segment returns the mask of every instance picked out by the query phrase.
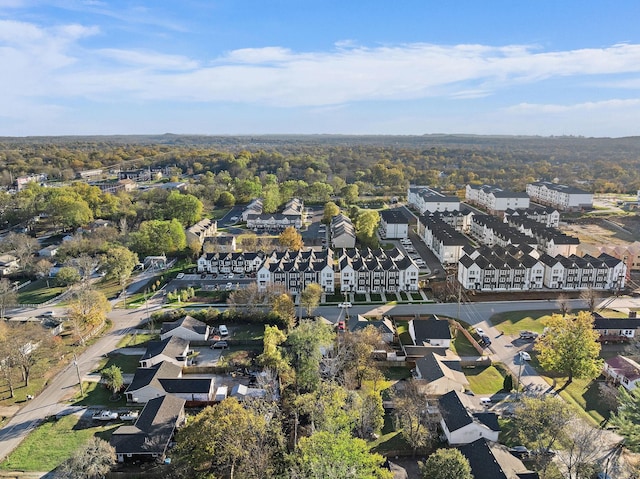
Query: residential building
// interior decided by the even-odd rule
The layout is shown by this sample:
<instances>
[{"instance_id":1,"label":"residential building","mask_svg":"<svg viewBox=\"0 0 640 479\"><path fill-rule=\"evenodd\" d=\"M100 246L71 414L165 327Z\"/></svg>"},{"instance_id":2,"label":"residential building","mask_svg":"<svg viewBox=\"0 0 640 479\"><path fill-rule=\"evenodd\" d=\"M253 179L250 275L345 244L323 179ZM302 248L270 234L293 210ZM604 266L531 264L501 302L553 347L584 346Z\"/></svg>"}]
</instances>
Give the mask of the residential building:
<instances>
[{"instance_id":1,"label":"residential building","mask_svg":"<svg viewBox=\"0 0 640 479\"><path fill-rule=\"evenodd\" d=\"M584 190L574 187L543 181L527 184L526 191L531 200L542 205L551 206L562 211L577 211L593 208L593 194Z\"/></svg>"},{"instance_id":2,"label":"residential building","mask_svg":"<svg viewBox=\"0 0 640 479\"><path fill-rule=\"evenodd\" d=\"M203 254L197 261L197 269L198 273L227 274L231 273L238 274L246 274L250 275L256 273L264 262L264 253L260 252L231 252L227 253L219 252Z\"/></svg>"},{"instance_id":3,"label":"residential building","mask_svg":"<svg viewBox=\"0 0 640 479\"><path fill-rule=\"evenodd\" d=\"M497 415L489 412L475 413L470 413L466 403L467 397L463 394L457 391L453 390L441 396L438 400L438 405L442 419L440 424L449 444L454 445L468 444L482 438L492 441L497 442L500 431Z\"/></svg>"},{"instance_id":4,"label":"residential building","mask_svg":"<svg viewBox=\"0 0 640 479\"><path fill-rule=\"evenodd\" d=\"M264 388L257 388L249 387L241 384L237 384L232 387L230 395L231 397L235 397L240 403L248 399L265 399L267 392Z\"/></svg>"},{"instance_id":5,"label":"residential building","mask_svg":"<svg viewBox=\"0 0 640 479\"><path fill-rule=\"evenodd\" d=\"M418 229L423 231L422 238L426 245L435 255L442 264L453 264L457 263L462 255L462 250L465 245L469 244L469 240L461 233L435 215L426 216L422 214L418 221Z\"/></svg>"},{"instance_id":6,"label":"residential building","mask_svg":"<svg viewBox=\"0 0 640 479\"><path fill-rule=\"evenodd\" d=\"M217 221L206 218L191 226L186 229L186 237L188 246L194 242L198 242L202 246L205 240L205 239L214 237L217 233Z\"/></svg>"},{"instance_id":7,"label":"residential building","mask_svg":"<svg viewBox=\"0 0 640 479\"><path fill-rule=\"evenodd\" d=\"M395 209L391 210L384 210L380 212L380 223L379 230L381 238L386 239L399 239L408 237L409 221L405 214L400 209Z\"/></svg>"},{"instance_id":8,"label":"residential building","mask_svg":"<svg viewBox=\"0 0 640 479\"><path fill-rule=\"evenodd\" d=\"M140 367L145 368L151 367L164 361L172 363L180 367L186 365L187 355L189 348L189 341L176 337L170 337L159 341L149 341L145 352L140 359Z\"/></svg>"},{"instance_id":9,"label":"residential building","mask_svg":"<svg viewBox=\"0 0 640 479\"><path fill-rule=\"evenodd\" d=\"M425 216L430 216L439 219L450 226L457 231L461 233L468 233L470 230L472 220L474 213L470 210L465 209L463 210L451 210L439 212L436 212L425 214ZM419 236L424 236L424 232L419 232Z\"/></svg>"},{"instance_id":10,"label":"residential building","mask_svg":"<svg viewBox=\"0 0 640 479\"><path fill-rule=\"evenodd\" d=\"M10 254L2 254L0 257L0 276L5 276L14 273L20 269L19 260L18 258Z\"/></svg>"},{"instance_id":11,"label":"residential building","mask_svg":"<svg viewBox=\"0 0 640 479\"><path fill-rule=\"evenodd\" d=\"M232 235L222 235L220 236L210 237L205 239L203 246L203 251L206 253L214 252L219 253L229 253L237 251L237 244L236 237Z\"/></svg>"},{"instance_id":12,"label":"residential building","mask_svg":"<svg viewBox=\"0 0 640 479\"><path fill-rule=\"evenodd\" d=\"M334 249L347 248L355 248L356 240L356 235L355 228L350 218L342 214L338 214L332 218L330 225L330 232L331 244Z\"/></svg>"},{"instance_id":13,"label":"residential building","mask_svg":"<svg viewBox=\"0 0 640 479\"><path fill-rule=\"evenodd\" d=\"M117 461L121 463L127 461L160 461L164 459L169 446L174 439L174 433L185 421L184 400L171 395L163 395L148 402L133 425L123 425L116 429L111 436L109 442L115 449Z\"/></svg>"},{"instance_id":14,"label":"residential building","mask_svg":"<svg viewBox=\"0 0 640 479\"><path fill-rule=\"evenodd\" d=\"M17 191L21 191L30 183L35 183L42 184L48 180L48 176L45 174L32 174L34 175L22 176L16 178L16 185Z\"/></svg>"},{"instance_id":15,"label":"residential building","mask_svg":"<svg viewBox=\"0 0 640 479\"><path fill-rule=\"evenodd\" d=\"M265 231L276 232L281 231L289 227L293 227L299 230L302 226L302 217L296 214L290 215L280 213L268 214L265 213L261 214L248 214L246 217L246 221L247 227L255 231Z\"/></svg>"},{"instance_id":16,"label":"residential building","mask_svg":"<svg viewBox=\"0 0 640 479\"><path fill-rule=\"evenodd\" d=\"M474 479L539 479L538 473L530 471L525 467L521 460L512 455L505 447L496 443L490 443L486 438L479 438L472 442L457 447L463 455L469 462L471 468L471 472Z\"/></svg>"},{"instance_id":17,"label":"residential building","mask_svg":"<svg viewBox=\"0 0 640 479\"><path fill-rule=\"evenodd\" d=\"M376 328L381 335L381 338L384 343L390 344L394 341L395 335L395 330L392 322L388 317L378 320L368 319L361 315L353 315L349 317L347 327L351 333L352 332L362 330L370 326Z\"/></svg>"},{"instance_id":18,"label":"residential building","mask_svg":"<svg viewBox=\"0 0 640 479\"><path fill-rule=\"evenodd\" d=\"M587 255L580 257L573 255L566 257L559 255L552 257L544 253L539 259L545 264L545 271L544 284L546 288L565 290L583 290L590 289L616 291L624 288L626 277L626 266L622 261L603 253L597 258Z\"/></svg>"},{"instance_id":19,"label":"residential building","mask_svg":"<svg viewBox=\"0 0 640 479\"><path fill-rule=\"evenodd\" d=\"M551 207L530 207L525 209L507 209L504 214L505 218L512 216L517 217L527 218L542 224L548 227L558 228L559 225L560 215L559 211L555 208Z\"/></svg>"},{"instance_id":20,"label":"residential building","mask_svg":"<svg viewBox=\"0 0 640 479\"><path fill-rule=\"evenodd\" d=\"M435 315L430 315L426 318L417 318L409 321L408 330L414 345L419 346L435 347L440 348L449 348L450 346L452 337L448 320L441 320Z\"/></svg>"},{"instance_id":21,"label":"residential building","mask_svg":"<svg viewBox=\"0 0 640 479\"><path fill-rule=\"evenodd\" d=\"M640 271L640 241L636 241L630 244L618 245L612 244L602 245L580 244L576 253L580 256L587 254L594 256L605 253L618 259L622 260L626 263L628 275L632 271Z\"/></svg>"},{"instance_id":22,"label":"residential building","mask_svg":"<svg viewBox=\"0 0 640 479\"><path fill-rule=\"evenodd\" d=\"M395 247L389 250L377 249L342 249L338 260L341 292L374 293L406 291L418 291L418 277L419 269L413 260Z\"/></svg>"},{"instance_id":23,"label":"residential building","mask_svg":"<svg viewBox=\"0 0 640 479\"><path fill-rule=\"evenodd\" d=\"M43 248L38 251L38 256L48 258L53 258L57 253L60 245L50 245Z\"/></svg>"},{"instance_id":24,"label":"residential building","mask_svg":"<svg viewBox=\"0 0 640 479\"><path fill-rule=\"evenodd\" d=\"M304 203L301 199L297 198L292 198L286 203L281 212L284 215L295 216L299 216L302 218L304 211Z\"/></svg>"},{"instance_id":25,"label":"residential building","mask_svg":"<svg viewBox=\"0 0 640 479\"><path fill-rule=\"evenodd\" d=\"M607 342L627 342L633 340L640 327L640 319L635 317L623 318L606 318L597 313L594 313L594 328L599 334L598 341L606 343Z\"/></svg>"},{"instance_id":26,"label":"residential building","mask_svg":"<svg viewBox=\"0 0 640 479\"><path fill-rule=\"evenodd\" d=\"M466 201L470 203L481 207L487 210L491 214L502 215L507 209L528 208L530 200L528 194L524 192L516 192L504 190L496 186L483 185L481 186L467 184L466 189Z\"/></svg>"},{"instance_id":27,"label":"residential building","mask_svg":"<svg viewBox=\"0 0 640 479\"><path fill-rule=\"evenodd\" d=\"M627 390L631 391L637 386L640 381L640 364L628 357L619 355L605 360L603 368L603 374L616 385L623 385Z\"/></svg>"},{"instance_id":28,"label":"residential building","mask_svg":"<svg viewBox=\"0 0 640 479\"><path fill-rule=\"evenodd\" d=\"M188 315L186 315L175 321L162 323L160 338L163 340L175 336L187 341L208 341L211 331L209 326L205 323L196 319Z\"/></svg>"},{"instance_id":29,"label":"residential building","mask_svg":"<svg viewBox=\"0 0 640 479\"><path fill-rule=\"evenodd\" d=\"M578 238L566 235L554 227L550 227L527 217L521 216L509 216L507 219L509 225L528 237L534 238L538 248L541 252L549 254L551 256L555 256L559 254L565 256L576 254L580 242Z\"/></svg>"},{"instance_id":30,"label":"residential building","mask_svg":"<svg viewBox=\"0 0 640 479\"><path fill-rule=\"evenodd\" d=\"M430 352L423 357L416 360L416 379L423 381L425 384L419 388L429 396L440 396L452 391L464 392L470 385L461 369L460 360L451 359L434 352Z\"/></svg>"},{"instance_id":31,"label":"residential building","mask_svg":"<svg viewBox=\"0 0 640 479\"><path fill-rule=\"evenodd\" d=\"M438 191L425 186L419 186L411 185L408 190L407 199L408 203L419 211L420 214L439 211L456 210L460 210L460 199L456 196L447 196Z\"/></svg>"},{"instance_id":32,"label":"residential building","mask_svg":"<svg viewBox=\"0 0 640 479\"><path fill-rule=\"evenodd\" d=\"M262 199L257 198L253 200L246 206L241 215L242 221L246 222L249 215L258 215L262 214L263 210L263 204Z\"/></svg>"},{"instance_id":33,"label":"residential building","mask_svg":"<svg viewBox=\"0 0 640 479\"><path fill-rule=\"evenodd\" d=\"M299 294L308 284L315 283L319 284L326 293L333 293L335 285L333 265L333 251L328 249L319 252L309 249L301 251L287 251L283 252L275 251L267 257L257 273L257 282L259 291L264 291L270 285L279 285L291 292Z\"/></svg>"},{"instance_id":34,"label":"residential building","mask_svg":"<svg viewBox=\"0 0 640 479\"><path fill-rule=\"evenodd\" d=\"M118 174L118 179L121 180L125 179L132 180L138 182L149 181L153 178L151 172L149 169L135 169L137 170L120 171Z\"/></svg>"},{"instance_id":35,"label":"residential building","mask_svg":"<svg viewBox=\"0 0 640 479\"><path fill-rule=\"evenodd\" d=\"M536 247L537 245L537 240L531 236L524 233L504 222L505 221L492 215L474 215L471 224L470 234L482 244L490 247L494 246L507 247L511 245L518 246L526 245Z\"/></svg>"}]
</instances>

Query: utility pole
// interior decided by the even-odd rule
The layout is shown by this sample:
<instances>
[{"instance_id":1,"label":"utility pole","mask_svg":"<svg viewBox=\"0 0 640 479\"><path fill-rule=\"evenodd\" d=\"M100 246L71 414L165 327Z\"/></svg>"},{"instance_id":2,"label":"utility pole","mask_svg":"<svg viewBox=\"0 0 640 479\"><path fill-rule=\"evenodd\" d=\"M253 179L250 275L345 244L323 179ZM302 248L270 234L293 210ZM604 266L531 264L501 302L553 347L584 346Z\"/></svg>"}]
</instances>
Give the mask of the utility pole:
<instances>
[{"instance_id":1,"label":"utility pole","mask_svg":"<svg viewBox=\"0 0 640 479\"><path fill-rule=\"evenodd\" d=\"M519 400L520 398L521 380L521 376L522 368L524 361L522 357L518 356L519 360L519 365L517 381L516 400Z\"/></svg>"},{"instance_id":2,"label":"utility pole","mask_svg":"<svg viewBox=\"0 0 640 479\"><path fill-rule=\"evenodd\" d=\"M82 379L80 373L79 366L76 354L74 352L74 363L76 370L80 387L81 397L84 397L84 392L82 383Z\"/></svg>"}]
</instances>

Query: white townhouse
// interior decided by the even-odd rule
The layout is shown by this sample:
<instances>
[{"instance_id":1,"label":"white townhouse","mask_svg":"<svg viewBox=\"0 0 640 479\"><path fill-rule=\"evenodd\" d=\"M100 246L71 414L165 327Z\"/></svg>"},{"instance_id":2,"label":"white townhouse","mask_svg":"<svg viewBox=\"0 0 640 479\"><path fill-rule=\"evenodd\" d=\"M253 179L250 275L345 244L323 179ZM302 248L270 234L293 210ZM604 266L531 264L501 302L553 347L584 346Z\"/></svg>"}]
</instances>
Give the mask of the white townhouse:
<instances>
[{"instance_id":1,"label":"white townhouse","mask_svg":"<svg viewBox=\"0 0 640 479\"><path fill-rule=\"evenodd\" d=\"M375 249L346 249L341 252L338 260L341 292L350 292L363 293L372 292L376 293L406 291L417 291L419 286L418 279L419 268L411 258L405 255L395 247L389 250Z\"/></svg>"},{"instance_id":2,"label":"white townhouse","mask_svg":"<svg viewBox=\"0 0 640 479\"><path fill-rule=\"evenodd\" d=\"M626 276L626 266L623 261L603 253L598 258L588 255L581 257L574 255L567 257L560 255L553 257L544 253L539 259L545 264L544 286L548 288L570 291L590 289L616 291L624 288Z\"/></svg>"},{"instance_id":3,"label":"white townhouse","mask_svg":"<svg viewBox=\"0 0 640 479\"><path fill-rule=\"evenodd\" d=\"M354 248L356 243L356 235L355 228L350 218L342 214L338 214L332 218L330 225L330 232L331 244L334 249L345 248Z\"/></svg>"},{"instance_id":4,"label":"white townhouse","mask_svg":"<svg viewBox=\"0 0 640 479\"><path fill-rule=\"evenodd\" d=\"M242 221L246 222L249 215L258 215L262 214L263 210L263 203L262 199L258 198L252 200L245 208L241 214Z\"/></svg>"},{"instance_id":5,"label":"white townhouse","mask_svg":"<svg viewBox=\"0 0 640 479\"><path fill-rule=\"evenodd\" d=\"M304 203L301 199L297 198L292 198L286 203L281 212L282 214L291 216L296 215L302 217L304 210Z\"/></svg>"},{"instance_id":6,"label":"white townhouse","mask_svg":"<svg viewBox=\"0 0 640 479\"><path fill-rule=\"evenodd\" d=\"M580 244L579 239L565 234L553 227L549 227L526 217L510 216L507 219L509 225L526 235L534 238L539 250L551 256L555 256L559 254L563 256L567 256L575 255Z\"/></svg>"},{"instance_id":7,"label":"white townhouse","mask_svg":"<svg viewBox=\"0 0 640 479\"><path fill-rule=\"evenodd\" d=\"M289 251L281 252L275 251L267 257L257 273L257 282L259 291L265 291L269 285L278 285L282 286L292 293L300 293L308 285L312 283L318 283L326 293L333 293L335 286L333 263L333 252L329 249L318 251L310 249L301 251Z\"/></svg>"},{"instance_id":8,"label":"white townhouse","mask_svg":"<svg viewBox=\"0 0 640 479\"><path fill-rule=\"evenodd\" d=\"M469 233L471 227L472 219L474 215L473 211L464 209L466 210L451 210L440 212L434 212L427 215L441 220L445 223L452 227L457 231L463 233Z\"/></svg>"},{"instance_id":9,"label":"white townhouse","mask_svg":"<svg viewBox=\"0 0 640 479\"><path fill-rule=\"evenodd\" d=\"M198 242L202 246L206 238L210 238L214 237L217 233L217 222L210 219L206 218L191 226L186 229L186 237L188 245L194 242Z\"/></svg>"},{"instance_id":10,"label":"white townhouse","mask_svg":"<svg viewBox=\"0 0 640 479\"><path fill-rule=\"evenodd\" d=\"M541 181L527 184L526 191L532 201L544 205L553 207L563 211L578 211L586 209L591 209L593 206L593 194L581 189L569 186L549 182Z\"/></svg>"},{"instance_id":11,"label":"white townhouse","mask_svg":"<svg viewBox=\"0 0 640 479\"><path fill-rule=\"evenodd\" d=\"M457 231L451 226L445 223L436 216L421 216L418 221L419 223L418 230L423 229L423 233L422 238L427 246L435 255L442 264L454 264L458 262L463 253L462 252L463 247L469 243L469 240L461 233Z\"/></svg>"},{"instance_id":12,"label":"white townhouse","mask_svg":"<svg viewBox=\"0 0 640 479\"><path fill-rule=\"evenodd\" d=\"M264 253L259 252L233 252L227 253L219 252L203 254L197 261L197 271L200 273L207 273L226 274L230 273L239 274L249 274L256 273L264 261Z\"/></svg>"},{"instance_id":13,"label":"white townhouse","mask_svg":"<svg viewBox=\"0 0 640 479\"><path fill-rule=\"evenodd\" d=\"M456 210L460 210L460 199L456 196L447 196L438 191L425 186L415 186L411 185L408 190L407 199L408 203L414 207L422 214L430 212Z\"/></svg>"},{"instance_id":14,"label":"white townhouse","mask_svg":"<svg viewBox=\"0 0 640 479\"><path fill-rule=\"evenodd\" d=\"M491 214L503 214L507 209L525 208L529 208L530 200L527 192L516 192L505 190L496 186L484 185L480 186L467 184L466 189L466 194L465 198L467 202L484 208Z\"/></svg>"},{"instance_id":15,"label":"white townhouse","mask_svg":"<svg viewBox=\"0 0 640 479\"><path fill-rule=\"evenodd\" d=\"M530 207L526 209L507 209L504 214L504 215L507 220L511 217L515 217L526 218L542 224L548 227L552 227L556 228L559 226L560 216L559 211L555 208L549 206L547 207Z\"/></svg>"},{"instance_id":16,"label":"white townhouse","mask_svg":"<svg viewBox=\"0 0 640 479\"><path fill-rule=\"evenodd\" d=\"M396 209L392 210L384 210L380 212L380 224L379 228L380 236L384 239L400 239L408 237L409 222L408 218L399 210Z\"/></svg>"},{"instance_id":17,"label":"white townhouse","mask_svg":"<svg viewBox=\"0 0 640 479\"><path fill-rule=\"evenodd\" d=\"M279 213L268 214L265 213L261 214L248 214L246 217L246 223L247 227L255 231L281 231L289 227L293 227L299 230L302 226L302 219L300 215L290 215Z\"/></svg>"}]
</instances>

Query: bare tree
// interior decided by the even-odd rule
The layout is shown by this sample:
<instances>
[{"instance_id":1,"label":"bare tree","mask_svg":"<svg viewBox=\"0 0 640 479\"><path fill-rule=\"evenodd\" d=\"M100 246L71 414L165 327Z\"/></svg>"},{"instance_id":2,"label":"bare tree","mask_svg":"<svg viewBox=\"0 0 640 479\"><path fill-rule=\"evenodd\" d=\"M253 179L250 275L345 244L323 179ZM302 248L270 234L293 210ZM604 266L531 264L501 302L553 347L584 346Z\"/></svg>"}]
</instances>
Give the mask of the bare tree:
<instances>
[{"instance_id":1,"label":"bare tree","mask_svg":"<svg viewBox=\"0 0 640 479\"><path fill-rule=\"evenodd\" d=\"M13 286L9 280L5 278L0 279L0 319L5 319L6 308L17 304L18 296Z\"/></svg>"},{"instance_id":2,"label":"bare tree","mask_svg":"<svg viewBox=\"0 0 640 479\"><path fill-rule=\"evenodd\" d=\"M594 463L601 453L604 439L604 430L587 425L582 419L577 418L570 423L566 429L566 433L562 441L563 448L559 456L560 461L565 465L567 472L566 479L580 479L580 471L587 465Z\"/></svg>"},{"instance_id":3,"label":"bare tree","mask_svg":"<svg viewBox=\"0 0 640 479\"><path fill-rule=\"evenodd\" d=\"M598 291L592 288L588 288L587 290L582 291L579 298L587 302L587 307L589 312L593 313L596 307L598 299L600 298Z\"/></svg>"},{"instance_id":4,"label":"bare tree","mask_svg":"<svg viewBox=\"0 0 640 479\"><path fill-rule=\"evenodd\" d=\"M557 305L559 310L563 317L564 317L569 313L571 312L571 307L569 302L569 298L564 294L560 294L557 299Z\"/></svg>"},{"instance_id":5,"label":"bare tree","mask_svg":"<svg viewBox=\"0 0 640 479\"><path fill-rule=\"evenodd\" d=\"M395 410L395 416L402 430L402 435L410 446L415 454L417 450L428 446L435 436L435 426L434 422L430 421L427 410L427 398L421 393L417 384L414 380L403 382L403 389L393 392L393 399Z\"/></svg>"},{"instance_id":6,"label":"bare tree","mask_svg":"<svg viewBox=\"0 0 640 479\"><path fill-rule=\"evenodd\" d=\"M20 368L25 386L28 386L31 373L34 367L48 358L52 356L51 352L55 346L50 333L39 324L28 323L26 324L17 324L12 329L13 358L16 366Z\"/></svg>"}]
</instances>

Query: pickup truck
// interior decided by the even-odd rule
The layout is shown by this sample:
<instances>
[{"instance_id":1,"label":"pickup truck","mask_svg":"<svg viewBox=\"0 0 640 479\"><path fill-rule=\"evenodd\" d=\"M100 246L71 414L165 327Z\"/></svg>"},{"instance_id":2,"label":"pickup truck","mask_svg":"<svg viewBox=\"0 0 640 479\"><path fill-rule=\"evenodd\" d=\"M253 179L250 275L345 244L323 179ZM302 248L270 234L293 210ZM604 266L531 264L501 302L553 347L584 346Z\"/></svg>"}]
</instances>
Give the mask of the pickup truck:
<instances>
[{"instance_id":1,"label":"pickup truck","mask_svg":"<svg viewBox=\"0 0 640 479\"><path fill-rule=\"evenodd\" d=\"M113 411L105 410L101 410L92 415L92 419L94 420L103 421L109 421L118 419L118 413Z\"/></svg>"}]
</instances>

